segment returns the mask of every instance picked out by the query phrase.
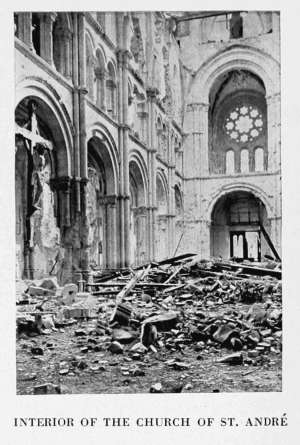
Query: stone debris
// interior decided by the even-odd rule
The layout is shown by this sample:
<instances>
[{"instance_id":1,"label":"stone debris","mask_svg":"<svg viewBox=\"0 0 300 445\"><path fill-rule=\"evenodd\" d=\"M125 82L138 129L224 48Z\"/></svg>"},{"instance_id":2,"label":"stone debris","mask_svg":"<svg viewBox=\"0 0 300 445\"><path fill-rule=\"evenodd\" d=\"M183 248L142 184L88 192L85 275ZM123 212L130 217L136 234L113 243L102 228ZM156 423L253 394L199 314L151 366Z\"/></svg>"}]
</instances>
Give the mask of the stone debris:
<instances>
[{"instance_id":1,"label":"stone debris","mask_svg":"<svg viewBox=\"0 0 300 445\"><path fill-rule=\"evenodd\" d=\"M17 333L25 351L28 346L35 360L47 360L48 351L56 351L56 343L48 340L42 345L28 345L30 338L42 335L59 335L74 324L72 346L67 355L77 353L79 357L57 361L57 374L61 378L88 370L94 373L105 372L108 365L114 367L119 365L113 359L114 355L122 354L122 363L138 363L133 367L122 366L121 375L134 379L143 378L147 374L149 357L169 372L183 373L176 387L190 391L194 386L194 381L184 381L208 356L214 357L214 366L261 366L269 363L268 356L281 354L282 342L281 278L278 269L246 265L247 274L242 265L231 262L217 262L200 260L196 257L180 258L161 264L151 264L140 270L115 273L103 280L101 274L94 272L93 283L89 282L90 292L79 292L75 283L60 288L53 278L45 279L37 286L31 282L29 286L21 286L17 303ZM57 389L50 388L49 384L38 385L32 389L34 394L58 393ZM150 392L176 392L167 387L163 390L160 382L150 387ZM186 351L194 351L194 361L185 361ZM98 355L104 355L109 354L107 363L99 361ZM19 304L23 297L28 304ZM168 354L178 357L167 360ZM161 355L167 358L159 362Z\"/></svg>"}]
</instances>

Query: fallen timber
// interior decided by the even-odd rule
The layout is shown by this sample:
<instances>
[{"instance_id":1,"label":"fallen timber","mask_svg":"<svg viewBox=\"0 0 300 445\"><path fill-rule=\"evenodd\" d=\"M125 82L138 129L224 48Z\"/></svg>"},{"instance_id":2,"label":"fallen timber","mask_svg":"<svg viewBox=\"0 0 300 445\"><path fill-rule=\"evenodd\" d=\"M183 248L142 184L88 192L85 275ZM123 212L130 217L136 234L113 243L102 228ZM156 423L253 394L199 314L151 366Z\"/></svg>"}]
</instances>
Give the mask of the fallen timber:
<instances>
[{"instance_id":1,"label":"fallen timber","mask_svg":"<svg viewBox=\"0 0 300 445\"><path fill-rule=\"evenodd\" d=\"M215 367L230 366L260 366L270 357L281 356L281 271L272 263L270 268L264 265L215 260L203 261L196 254L174 261L166 260L165 264L151 263L142 268L120 271L112 278L110 273L104 281L98 281L98 271L93 271L84 291L67 299L56 294L46 298L43 294L31 297L25 290L24 294L29 302L28 306L18 305L18 335L50 335L53 329L59 337L61 328L75 337L73 342L78 345L80 357L79 366L95 369L106 365L96 365L92 360L99 351L106 355L104 360L110 362L115 354L124 354L126 359L123 365L131 369L130 360L143 362L145 353L154 358L161 354L164 365L188 375L190 366L199 366L198 357L213 355ZM68 374L68 368L74 373L83 371L73 367L74 357L60 369L60 375ZM27 350L35 355L42 354L46 346L42 343L38 346ZM183 363L184 356L195 362ZM172 359L167 358L168 353Z\"/></svg>"}]
</instances>

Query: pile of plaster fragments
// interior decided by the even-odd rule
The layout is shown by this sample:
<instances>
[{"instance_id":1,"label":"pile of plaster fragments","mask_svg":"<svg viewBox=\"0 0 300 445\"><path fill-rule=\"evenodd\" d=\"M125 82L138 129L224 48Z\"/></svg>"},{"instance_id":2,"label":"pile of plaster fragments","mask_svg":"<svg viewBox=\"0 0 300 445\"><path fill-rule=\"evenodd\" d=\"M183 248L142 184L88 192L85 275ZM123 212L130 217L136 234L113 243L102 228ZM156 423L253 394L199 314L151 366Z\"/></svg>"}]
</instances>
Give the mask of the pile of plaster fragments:
<instances>
[{"instance_id":1,"label":"pile of plaster fragments","mask_svg":"<svg viewBox=\"0 0 300 445\"><path fill-rule=\"evenodd\" d=\"M270 262L253 266L248 262L241 263L215 260L205 261L194 255L184 255L157 263L153 263L134 269L110 272L93 271L87 283L80 282L81 293L76 283L59 287L55 279L50 278L34 282L22 282L17 296L17 334L19 338L50 334L58 330L64 331L69 325L78 325L73 333L78 339L82 352L106 350L111 354L126 354L133 360L140 360L142 356L162 350L182 352L192 347L195 352L195 358L200 360L203 353L225 350L218 362L233 365L249 364L258 365L269 353L280 354L282 344L281 263ZM190 365L181 360L171 359L167 365L176 370L186 370ZM154 387L153 392L160 392L159 388ZM37 349L32 354L43 353ZM82 322L87 322L84 328Z\"/></svg>"}]
</instances>

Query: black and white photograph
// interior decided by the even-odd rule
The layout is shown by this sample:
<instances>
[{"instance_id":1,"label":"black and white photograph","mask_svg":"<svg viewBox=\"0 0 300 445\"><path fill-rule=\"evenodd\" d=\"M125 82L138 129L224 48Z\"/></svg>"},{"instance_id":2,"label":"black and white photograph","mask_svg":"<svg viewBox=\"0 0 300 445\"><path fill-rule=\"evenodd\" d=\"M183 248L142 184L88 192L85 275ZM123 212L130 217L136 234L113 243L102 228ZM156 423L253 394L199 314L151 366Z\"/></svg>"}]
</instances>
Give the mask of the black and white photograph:
<instances>
[{"instance_id":1,"label":"black and white photograph","mask_svg":"<svg viewBox=\"0 0 300 445\"><path fill-rule=\"evenodd\" d=\"M176 393L277 393L282 391L282 272L281 111L281 12L276 10L110 11L49 11L15 10L13 15L15 92L14 117L15 146L14 179L15 197L16 395L44 395L149 393L165 394Z\"/></svg>"}]
</instances>

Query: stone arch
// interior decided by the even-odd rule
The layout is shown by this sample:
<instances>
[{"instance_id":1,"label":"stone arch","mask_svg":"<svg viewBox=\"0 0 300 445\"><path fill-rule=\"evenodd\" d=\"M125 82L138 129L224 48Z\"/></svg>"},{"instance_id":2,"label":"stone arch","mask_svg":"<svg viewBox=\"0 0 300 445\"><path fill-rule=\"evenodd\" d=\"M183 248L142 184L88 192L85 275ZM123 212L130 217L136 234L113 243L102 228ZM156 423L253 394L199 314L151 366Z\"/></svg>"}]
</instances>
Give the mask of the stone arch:
<instances>
[{"instance_id":1,"label":"stone arch","mask_svg":"<svg viewBox=\"0 0 300 445\"><path fill-rule=\"evenodd\" d=\"M224 174L246 173L240 169L243 167L242 161L243 149L247 149L249 155L248 170L253 171L254 145L258 144L263 147L267 158L268 150L268 116L265 86L262 79L247 70L231 70L225 72L217 77L212 85L209 93L208 128L209 172L219 174ZM236 168L228 171L227 166L227 157L230 153L233 154L236 162ZM233 153L228 151L229 147Z\"/></svg>"},{"instance_id":2,"label":"stone arch","mask_svg":"<svg viewBox=\"0 0 300 445\"><path fill-rule=\"evenodd\" d=\"M16 190L15 194L16 216L16 269L18 278L40 278L50 273L57 274L59 280L63 279L59 264L58 257L62 259L64 254L60 249L64 241L65 229L71 226L71 205L70 201L71 183L71 131L68 127L64 113L60 106L43 85L35 85L33 80L27 80L17 87L16 96L17 101L16 112L16 145L15 180Z\"/></svg>"},{"instance_id":3,"label":"stone arch","mask_svg":"<svg viewBox=\"0 0 300 445\"><path fill-rule=\"evenodd\" d=\"M99 123L94 123L87 131L87 139L88 141L92 139L97 141L97 147L98 154L109 170L110 178L108 188L108 194L113 195L117 195L118 189L119 167L119 157L117 149L115 142L113 138L109 132L104 126Z\"/></svg>"},{"instance_id":4,"label":"stone arch","mask_svg":"<svg viewBox=\"0 0 300 445\"><path fill-rule=\"evenodd\" d=\"M267 213L267 217L270 219L274 217L274 209L267 194L259 187L255 185L247 183L241 182L235 182L219 188L212 196L206 208L205 214L208 215L208 222L211 223L211 219L213 210L218 200L229 193L237 191L242 191L247 192L252 194L261 201L264 205L266 209Z\"/></svg>"},{"instance_id":5,"label":"stone arch","mask_svg":"<svg viewBox=\"0 0 300 445\"><path fill-rule=\"evenodd\" d=\"M129 163L135 164L137 169L138 169L141 179L144 191L144 205L147 205L148 197L148 187L149 179L147 167L143 157L142 156L137 150L134 150L130 152Z\"/></svg>"},{"instance_id":6,"label":"stone arch","mask_svg":"<svg viewBox=\"0 0 300 445\"><path fill-rule=\"evenodd\" d=\"M266 95L271 96L279 92L279 88L280 64L271 56L262 50L244 45L232 45L214 55L200 66L189 86L188 100L187 103L200 103L209 104L209 93L213 84L218 77L227 71L240 69L249 71L261 78L264 83L266 90Z\"/></svg>"},{"instance_id":7,"label":"stone arch","mask_svg":"<svg viewBox=\"0 0 300 445\"><path fill-rule=\"evenodd\" d=\"M130 196L130 264L139 265L145 263L148 257L147 250L148 229L147 218L147 175L144 163L139 154L134 152L130 157L129 166Z\"/></svg>"},{"instance_id":8,"label":"stone arch","mask_svg":"<svg viewBox=\"0 0 300 445\"><path fill-rule=\"evenodd\" d=\"M49 88L46 82L43 82L36 78L28 78L17 85L15 97L17 105L21 103L23 100L32 98L38 101L43 107L41 110L46 117L47 114L49 118L55 125L53 132L59 149L57 153L57 172L58 176L64 176L71 177L72 173L71 170L73 131L70 116L62 103L62 99L53 87Z\"/></svg>"},{"instance_id":9,"label":"stone arch","mask_svg":"<svg viewBox=\"0 0 300 445\"><path fill-rule=\"evenodd\" d=\"M237 260L244 260L261 261L263 256L272 254L267 240L265 237L265 232L271 235L271 222L268 218L266 206L252 191L247 191L236 188L235 189L222 194L214 203L211 213L210 236L210 253L212 257L233 258Z\"/></svg>"},{"instance_id":10,"label":"stone arch","mask_svg":"<svg viewBox=\"0 0 300 445\"><path fill-rule=\"evenodd\" d=\"M166 176L164 172L159 170L157 173L156 178L156 186L159 187L159 192L164 199L166 204L165 205L165 210L167 213L168 209L168 194L169 196L168 187L168 182Z\"/></svg>"},{"instance_id":11,"label":"stone arch","mask_svg":"<svg viewBox=\"0 0 300 445\"><path fill-rule=\"evenodd\" d=\"M114 151L105 134L96 127L91 129L88 133L88 170L87 197L87 221L88 233L86 234L88 250L88 259L90 266L98 268L111 268L115 266L116 262L116 239L117 215L116 211L117 201L118 179L117 160Z\"/></svg>"},{"instance_id":12,"label":"stone arch","mask_svg":"<svg viewBox=\"0 0 300 445\"><path fill-rule=\"evenodd\" d=\"M95 53L95 62L94 73L95 77L96 97L96 103L100 108L104 109L106 106L106 93L105 88L106 68L105 70L106 65L106 61L105 54L102 49L102 48L98 46Z\"/></svg>"},{"instance_id":13,"label":"stone arch","mask_svg":"<svg viewBox=\"0 0 300 445\"><path fill-rule=\"evenodd\" d=\"M160 260L164 260L168 255L168 239L169 235L168 228L168 187L166 177L162 171L158 171L156 177L156 200L157 204L156 221L155 251L155 259Z\"/></svg>"}]
</instances>

